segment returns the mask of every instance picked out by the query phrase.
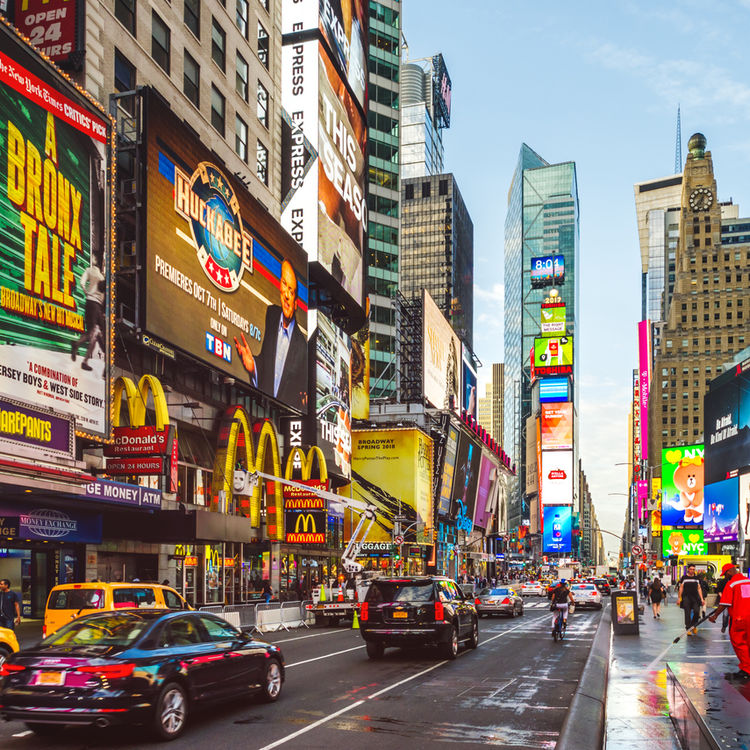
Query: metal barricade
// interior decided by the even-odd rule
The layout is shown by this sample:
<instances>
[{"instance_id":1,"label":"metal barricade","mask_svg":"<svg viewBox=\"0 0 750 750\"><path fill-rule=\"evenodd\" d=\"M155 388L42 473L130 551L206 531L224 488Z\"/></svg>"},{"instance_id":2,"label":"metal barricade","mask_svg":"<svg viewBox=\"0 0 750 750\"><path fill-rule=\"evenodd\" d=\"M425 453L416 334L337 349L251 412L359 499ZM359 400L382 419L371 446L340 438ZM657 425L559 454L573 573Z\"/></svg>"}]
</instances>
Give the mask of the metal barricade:
<instances>
[{"instance_id":1,"label":"metal barricade","mask_svg":"<svg viewBox=\"0 0 750 750\"><path fill-rule=\"evenodd\" d=\"M298 601L291 601L281 603L281 625L286 629L291 628L308 627L301 609L301 603Z\"/></svg>"},{"instance_id":2,"label":"metal barricade","mask_svg":"<svg viewBox=\"0 0 750 750\"><path fill-rule=\"evenodd\" d=\"M281 616L281 602L270 602L257 605L256 612L256 629L260 632L273 632L282 629L289 631L282 621Z\"/></svg>"},{"instance_id":3,"label":"metal barricade","mask_svg":"<svg viewBox=\"0 0 750 750\"><path fill-rule=\"evenodd\" d=\"M300 605L304 626L308 628L316 623L316 618L314 610L312 608L315 602L311 599L301 601Z\"/></svg>"},{"instance_id":4,"label":"metal barricade","mask_svg":"<svg viewBox=\"0 0 750 750\"><path fill-rule=\"evenodd\" d=\"M223 616L242 630L252 632L256 629L256 604L237 604L233 605L226 605L223 609Z\"/></svg>"},{"instance_id":5,"label":"metal barricade","mask_svg":"<svg viewBox=\"0 0 750 750\"><path fill-rule=\"evenodd\" d=\"M207 606L202 606L198 608L200 612L201 611L220 615L224 609L224 605L205 605Z\"/></svg>"}]
</instances>

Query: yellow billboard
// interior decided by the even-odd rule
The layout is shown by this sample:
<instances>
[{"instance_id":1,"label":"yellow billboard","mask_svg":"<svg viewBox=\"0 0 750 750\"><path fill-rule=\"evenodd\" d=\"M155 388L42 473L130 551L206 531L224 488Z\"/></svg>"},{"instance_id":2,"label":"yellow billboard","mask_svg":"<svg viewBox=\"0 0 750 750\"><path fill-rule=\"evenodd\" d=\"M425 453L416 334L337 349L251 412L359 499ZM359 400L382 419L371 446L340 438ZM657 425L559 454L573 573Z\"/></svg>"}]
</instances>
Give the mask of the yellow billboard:
<instances>
[{"instance_id":1,"label":"yellow billboard","mask_svg":"<svg viewBox=\"0 0 750 750\"><path fill-rule=\"evenodd\" d=\"M433 518L432 477L433 443L430 437L418 429L384 429L380 430L352 430L352 486L341 489L341 494L360 501L373 504L377 509L376 521L370 531L367 542L391 542L395 518L400 515L402 532L406 542L432 544ZM349 540L353 529L359 520L359 514L347 507L344 514L344 531L345 541Z\"/></svg>"}]
</instances>

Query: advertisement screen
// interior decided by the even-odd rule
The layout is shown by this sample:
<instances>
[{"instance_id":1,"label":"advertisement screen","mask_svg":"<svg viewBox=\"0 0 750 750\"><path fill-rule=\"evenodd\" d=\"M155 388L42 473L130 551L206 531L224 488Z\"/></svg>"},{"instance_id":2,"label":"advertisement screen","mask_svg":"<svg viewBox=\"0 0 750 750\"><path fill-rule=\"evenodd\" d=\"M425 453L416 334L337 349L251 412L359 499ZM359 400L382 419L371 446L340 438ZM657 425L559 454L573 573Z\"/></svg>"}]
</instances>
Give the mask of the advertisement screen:
<instances>
[{"instance_id":1,"label":"advertisement screen","mask_svg":"<svg viewBox=\"0 0 750 750\"><path fill-rule=\"evenodd\" d=\"M442 54L438 54L433 57L433 99L438 115L439 119L446 128L450 126L452 84Z\"/></svg>"},{"instance_id":2,"label":"advertisement screen","mask_svg":"<svg viewBox=\"0 0 750 750\"><path fill-rule=\"evenodd\" d=\"M351 477L351 379L350 375L351 343L350 337L333 324L329 318L316 311L312 311L309 316L310 329L315 332L314 338L316 373L316 397L315 416L317 432L317 444L322 450L330 470L334 470L346 478Z\"/></svg>"},{"instance_id":3,"label":"advertisement screen","mask_svg":"<svg viewBox=\"0 0 750 750\"><path fill-rule=\"evenodd\" d=\"M750 519L750 473L739 475L739 513L740 539L747 540L750 533L748 526Z\"/></svg>"},{"instance_id":4,"label":"advertisement screen","mask_svg":"<svg viewBox=\"0 0 750 750\"><path fill-rule=\"evenodd\" d=\"M468 532L472 531L476 496L482 450L479 443L470 438L468 434L461 432L459 438L452 494L451 517L458 519L467 519L464 530Z\"/></svg>"},{"instance_id":5,"label":"advertisement screen","mask_svg":"<svg viewBox=\"0 0 750 750\"><path fill-rule=\"evenodd\" d=\"M705 485L705 518L703 524L706 542L723 542L738 541L739 517L739 476L718 482Z\"/></svg>"},{"instance_id":6,"label":"advertisement screen","mask_svg":"<svg viewBox=\"0 0 750 750\"><path fill-rule=\"evenodd\" d=\"M563 402L569 400L569 382L567 377L552 377L539 380L539 399L540 403L546 403Z\"/></svg>"},{"instance_id":7,"label":"advertisement screen","mask_svg":"<svg viewBox=\"0 0 750 750\"><path fill-rule=\"evenodd\" d=\"M641 456L643 460L648 460L648 444L649 440L648 429L648 408L651 374L651 324L649 320L638 322L639 354L639 374L640 386L639 391L641 420L640 425Z\"/></svg>"},{"instance_id":8,"label":"advertisement screen","mask_svg":"<svg viewBox=\"0 0 750 750\"><path fill-rule=\"evenodd\" d=\"M543 337L556 336L564 336L566 331L566 305L562 303L558 303L553 305L542 305L541 310L541 332Z\"/></svg>"},{"instance_id":9,"label":"advertisement screen","mask_svg":"<svg viewBox=\"0 0 750 750\"><path fill-rule=\"evenodd\" d=\"M284 108L282 132L282 206L281 223L308 254L310 262L319 262L358 304L363 304L363 251L367 233L367 212L365 182L366 123L323 48L316 40L282 46L282 103Z\"/></svg>"},{"instance_id":10,"label":"advertisement screen","mask_svg":"<svg viewBox=\"0 0 750 750\"><path fill-rule=\"evenodd\" d=\"M396 429L353 431L352 493L355 499L373 504L376 508L376 519L367 538L367 542L391 542L395 517L400 514L406 519L401 522L402 529L412 528L404 533L406 541L427 544L432 544L433 510L431 487L432 483L432 439L417 429ZM346 508L344 514L344 534L346 542L350 539L352 531L359 520L359 513ZM349 487L341 489L341 494L349 496Z\"/></svg>"},{"instance_id":11,"label":"advertisement screen","mask_svg":"<svg viewBox=\"0 0 750 750\"><path fill-rule=\"evenodd\" d=\"M365 299L365 304L367 319L365 323L351 338L352 353L351 360L351 380L352 390L351 407L353 419L369 419L370 411L370 328L369 323L370 307L369 298Z\"/></svg>"},{"instance_id":12,"label":"advertisement screen","mask_svg":"<svg viewBox=\"0 0 750 750\"><path fill-rule=\"evenodd\" d=\"M572 508L568 506L548 506L543 508L543 554L566 553L571 552L572 530Z\"/></svg>"},{"instance_id":13,"label":"advertisement screen","mask_svg":"<svg viewBox=\"0 0 750 750\"><path fill-rule=\"evenodd\" d=\"M307 267L305 254L238 182L237 187L222 166L211 162L214 157L155 96L148 97L149 122L146 318L148 331L210 365L299 411L307 411Z\"/></svg>"},{"instance_id":14,"label":"advertisement screen","mask_svg":"<svg viewBox=\"0 0 750 750\"><path fill-rule=\"evenodd\" d=\"M459 411L461 402L459 397L460 387L460 372L461 342L451 326L427 291L423 289L423 395L435 408Z\"/></svg>"},{"instance_id":15,"label":"advertisement screen","mask_svg":"<svg viewBox=\"0 0 750 750\"><path fill-rule=\"evenodd\" d=\"M541 454L542 470L542 479L540 488L542 505L571 505L573 500L573 452L569 450L561 451L549 451L543 450Z\"/></svg>"},{"instance_id":16,"label":"advertisement screen","mask_svg":"<svg viewBox=\"0 0 750 750\"><path fill-rule=\"evenodd\" d=\"M532 287L538 287L547 286L564 281L564 255L553 255L555 256L535 257L531 259L531 283Z\"/></svg>"},{"instance_id":17,"label":"advertisement screen","mask_svg":"<svg viewBox=\"0 0 750 750\"><path fill-rule=\"evenodd\" d=\"M672 527L703 527L704 515L704 452L703 445L685 446L662 449L662 525Z\"/></svg>"},{"instance_id":18,"label":"advertisement screen","mask_svg":"<svg viewBox=\"0 0 750 750\"><path fill-rule=\"evenodd\" d=\"M292 544L315 545L325 545L326 541L327 519L327 501L313 492L285 484L283 489L285 536L286 543ZM328 484L316 479L298 482L319 489L328 490Z\"/></svg>"},{"instance_id":19,"label":"advertisement screen","mask_svg":"<svg viewBox=\"0 0 750 750\"><path fill-rule=\"evenodd\" d=\"M559 404L541 404L541 426L542 450L573 449L573 403L567 402Z\"/></svg>"},{"instance_id":20,"label":"advertisement screen","mask_svg":"<svg viewBox=\"0 0 750 750\"><path fill-rule=\"evenodd\" d=\"M463 351L462 366L462 386L463 396L461 408L469 415L476 419L477 415L477 373L471 361L471 355L466 347L462 346Z\"/></svg>"},{"instance_id":21,"label":"advertisement screen","mask_svg":"<svg viewBox=\"0 0 750 750\"><path fill-rule=\"evenodd\" d=\"M76 430L101 437L108 435L109 355L111 344L110 293L111 248L109 143L111 127L106 115L89 103L39 59L35 52L14 45L11 57L0 51L0 304L0 394L75 419ZM8 30L2 29L2 40L10 40Z\"/></svg>"},{"instance_id":22,"label":"advertisement screen","mask_svg":"<svg viewBox=\"0 0 750 750\"><path fill-rule=\"evenodd\" d=\"M573 336L564 336L562 337L543 337L535 338L534 345L534 367L536 376L572 374L573 370Z\"/></svg>"},{"instance_id":23,"label":"advertisement screen","mask_svg":"<svg viewBox=\"0 0 750 750\"><path fill-rule=\"evenodd\" d=\"M496 466L490 457L490 454L483 451L481 457L474 514L474 525L483 529L487 529L491 521L497 496L497 484L499 473Z\"/></svg>"},{"instance_id":24,"label":"advertisement screen","mask_svg":"<svg viewBox=\"0 0 750 750\"><path fill-rule=\"evenodd\" d=\"M707 539L704 540L704 533L702 529L675 529L666 527L662 527L662 554L665 559L672 555L683 556L708 555Z\"/></svg>"},{"instance_id":25,"label":"advertisement screen","mask_svg":"<svg viewBox=\"0 0 750 750\"><path fill-rule=\"evenodd\" d=\"M526 461L525 484L525 494L532 495L538 492L538 474L537 451L537 421L536 417L532 415L526 419Z\"/></svg>"},{"instance_id":26,"label":"advertisement screen","mask_svg":"<svg viewBox=\"0 0 750 750\"><path fill-rule=\"evenodd\" d=\"M451 500L455 469L456 456L458 444L459 430L450 424L447 433L444 462L441 480L438 513L443 516L449 516L451 509Z\"/></svg>"}]
</instances>

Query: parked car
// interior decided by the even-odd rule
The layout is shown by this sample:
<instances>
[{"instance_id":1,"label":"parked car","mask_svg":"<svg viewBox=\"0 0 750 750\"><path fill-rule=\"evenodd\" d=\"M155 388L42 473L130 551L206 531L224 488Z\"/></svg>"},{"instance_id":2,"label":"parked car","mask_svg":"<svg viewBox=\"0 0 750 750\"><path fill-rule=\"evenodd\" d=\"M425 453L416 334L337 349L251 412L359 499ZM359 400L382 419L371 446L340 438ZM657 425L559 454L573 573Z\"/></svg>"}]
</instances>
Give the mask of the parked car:
<instances>
[{"instance_id":1,"label":"parked car","mask_svg":"<svg viewBox=\"0 0 750 750\"><path fill-rule=\"evenodd\" d=\"M520 592L521 596L545 596L545 591L543 585L537 581L533 581L529 582L526 582L521 585L521 590Z\"/></svg>"},{"instance_id":2,"label":"parked car","mask_svg":"<svg viewBox=\"0 0 750 750\"><path fill-rule=\"evenodd\" d=\"M522 616L524 609L523 600L521 596L511 589L506 587L498 588L486 588L481 590L477 595L474 603L479 616L504 614L511 617Z\"/></svg>"},{"instance_id":3,"label":"parked car","mask_svg":"<svg viewBox=\"0 0 750 750\"><path fill-rule=\"evenodd\" d=\"M610 585L606 579L600 578L602 579L595 579L594 583L602 595L610 595L611 591Z\"/></svg>"},{"instance_id":4,"label":"parked car","mask_svg":"<svg viewBox=\"0 0 750 750\"><path fill-rule=\"evenodd\" d=\"M594 583L578 583L571 586L571 591L575 602L576 608L582 608L589 607L598 609L602 609L602 595Z\"/></svg>"},{"instance_id":5,"label":"parked car","mask_svg":"<svg viewBox=\"0 0 750 750\"><path fill-rule=\"evenodd\" d=\"M11 653L16 653L19 649L18 642L14 631L8 628L0 627L0 668Z\"/></svg>"},{"instance_id":6,"label":"parked car","mask_svg":"<svg viewBox=\"0 0 750 750\"><path fill-rule=\"evenodd\" d=\"M229 700L246 691L258 691L266 701L278 699L284 679L284 661L280 648L252 639L221 618L204 612L177 612L161 609L134 609L99 613L77 618L37 645L8 657L0 672L0 716L6 720L19 719L38 735L54 736L62 725L146 724L159 739L171 740L181 735L191 711L212 702Z\"/></svg>"},{"instance_id":7,"label":"parked car","mask_svg":"<svg viewBox=\"0 0 750 750\"><path fill-rule=\"evenodd\" d=\"M407 577L387 577L373 579L360 609L360 631L365 641L368 655L371 659L381 658L386 647L397 647L421 645L437 645L445 658L456 659L460 641L466 641L469 648L476 648L479 642L477 610L472 599L465 597L454 580L438 576L411 576Z\"/></svg>"}]
</instances>

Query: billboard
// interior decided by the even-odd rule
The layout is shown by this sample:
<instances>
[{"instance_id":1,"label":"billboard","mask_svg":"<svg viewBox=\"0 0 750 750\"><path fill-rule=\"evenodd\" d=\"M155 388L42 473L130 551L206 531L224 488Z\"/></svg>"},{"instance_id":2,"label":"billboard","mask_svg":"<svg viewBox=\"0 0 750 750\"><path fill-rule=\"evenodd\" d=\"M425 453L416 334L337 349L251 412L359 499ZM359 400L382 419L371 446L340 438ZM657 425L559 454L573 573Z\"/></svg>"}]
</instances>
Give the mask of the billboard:
<instances>
[{"instance_id":1,"label":"billboard","mask_svg":"<svg viewBox=\"0 0 750 750\"><path fill-rule=\"evenodd\" d=\"M0 6L0 10L9 15L3 8L8 4L12 5L12 20L17 29L23 33L36 48L53 62L65 68L71 53L79 51L80 45L76 42L83 39L85 4L79 0L24 0L20 2L8 0Z\"/></svg>"},{"instance_id":2,"label":"billboard","mask_svg":"<svg viewBox=\"0 0 750 750\"><path fill-rule=\"evenodd\" d=\"M571 553L572 529L572 508L568 506L548 506L543 508L543 554L560 553Z\"/></svg>"},{"instance_id":3,"label":"billboard","mask_svg":"<svg viewBox=\"0 0 750 750\"><path fill-rule=\"evenodd\" d=\"M532 415L526 419L526 460L525 483L525 492L528 496L538 493L538 476L537 453L537 418Z\"/></svg>"},{"instance_id":4,"label":"billboard","mask_svg":"<svg viewBox=\"0 0 750 750\"><path fill-rule=\"evenodd\" d=\"M284 485L283 490L285 537L285 542L290 544L321 545L326 545L327 515L327 501L313 492L299 487ZM328 483L317 480L307 480L298 482L321 490L328 490Z\"/></svg>"},{"instance_id":5,"label":"billboard","mask_svg":"<svg viewBox=\"0 0 750 750\"><path fill-rule=\"evenodd\" d=\"M450 127L452 84L442 54L438 54L432 57L433 67L432 81L433 93L433 100L438 118L442 121L442 125L447 128Z\"/></svg>"},{"instance_id":6,"label":"billboard","mask_svg":"<svg viewBox=\"0 0 750 750\"><path fill-rule=\"evenodd\" d=\"M365 120L319 42L312 40L282 46L282 102L283 108L281 169L282 225L308 254L310 262L319 262L359 306L363 304L363 256L367 233L366 173L365 156L367 129Z\"/></svg>"},{"instance_id":7,"label":"billboard","mask_svg":"<svg viewBox=\"0 0 750 750\"><path fill-rule=\"evenodd\" d=\"M573 374L573 336L563 336L561 337L539 337L534 339L534 368L536 376Z\"/></svg>"},{"instance_id":8,"label":"billboard","mask_svg":"<svg viewBox=\"0 0 750 750\"><path fill-rule=\"evenodd\" d=\"M476 369L472 361L472 356L470 350L464 345L462 345L462 391L463 395L462 399L461 408L469 415L476 419L477 417L477 374Z\"/></svg>"},{"instance_id":9,"label":"billboard","mask_svg":"<svg viewBox=\"0 0 750 750\"><path fill-rule=\"evenodd\" d=\"M640 428L641 456L643 460L648 460L648 428L649 422L648 407L651 372L651 325L649 320L638 322L639 356L639 374L640 386L639 390L640 406Z\"/></svg>"},{"instance_id":10,"label":"billboard","mask_svg":"<svg viewBox=\"0 0 750 750\"><path fill-rule=\"evenodd\" d=\"M562 449L573 450L573 406L571 402L556 404L541 404L541 434L543 450L558 450Z\"/></svg>"},{"instance_id":11,"label":"billboard","mask_svg":"<svg viewBox=\"0 0 750 750\"><path fill-rule=\"evenodd\" d=\"M440 486L438 510L439 515L444 516L449 516L451 509L451 500L459 433L458 429L452 425L448 425L444 460Z\"/></svg>"},{"instance_id":12,"label":"billboard","mask_svg":"<svg viewBox=\"0 0 750 750\"><path fill-rule=\"evenodd\" d=\"M551 377L539 380L539 400L541 404L546 403L564 402L569 400L569 381L567 377Z\"/></svg>"},{"instance_id":13,"label":"billboard","mask_svg":"<svg viewBox=\"0 0 750 750\"><path fill-rule=\"evenodd\" d=\"M718 482L705 485L705 518L703 524L706 542L725 542L738 541L739 521L739 477L735 477Z\"/></svg>"},{"instance_id":14,"label":"billboard","mask_svg":"<svg viewBox=\"0 0 750 750\"><path fill-rule=\"evenodd\" d=\"M743 474L739 476L739 531L740 541L747 540L750 529L748 529L748 524L750 520L750 474ZM740 554L744 554L741 548Z\"/></svg>"},{"instance_id":15,"label":"billboard","mask_svg":"<svg viewBox=\"0 0 750 750\"><path fill-rule=\"evenodd\" d=\"M708 555L708 550L707 539L704 539L704 533L702 529L675 529L664 526L662 529L662 557L667 558L671 555L685 556Z\"/></svg>"},{"instance_id":16,"label":"billboard","mask_svg":"<svg viewBox=\"0 0 750 750\"><path fill-rule=\"evenodd\" d=\"M672 527L703 527L704 509L704 446L696 445L666 448L662 450L662 525Z\"/></svg>"},{"instance_id":17,"label":"billboard","mask_svg":"<svg viewBox=\"0 0 750 750\"><path fill-rule=\"evenodd\" d=\"M474 514L473 519L474 525L487 530L491 522L497 500L498 482L500 474L497 466L492 460L488 452L482 451L480 465Z\"/></svg>"},{"instance_id":18,"label":"billboard","mask_svg":"<svg viewBox=\"0 0 750 750\"><path fill-rule=\"evenodd\" d=\"M300 248L246 190L227 176L221 166L212 162L215 157L153 94L148 97L147 243L146 326L148 331L205 363L299 411L307 411L308 374L307 369L307 258Z\"/></svg>"},{"instance_id":19,"label":"billboard","mask_svg":"<svg viewBox=\"0 0 750 750\"><path fill-rule=\"evenodd\" d=\"M543 337L556 336L564 336L566 332L566 305L563 303L543 303L541 306L541 332Z\"/></svg>"},{"instance_id":20,"label":"billboard","mask_svg":"<svg viewBox=\"0 0 750 750\"><path fill-rule=\"evenodd\" d=\"M0 58L0 306L0 394L21 403L54 410L58 415L75 419L76 430L89 436L106 437L109 432L109 368L112 342L111 295L111 122L106 113L71 86L33 51L25 46L3 25Z\"/></svg>"},{"instance_id":21,"label":"billboard","mask_svg":"<svg viewBox=\"0 0 750 750\"><path fill-rule=\"evenodd\" d=\"M316 444L321 448L329 467L336 467L336 472L348 479L351 475L351 373L350 369L351 355L351 339L326 316L316 311L311 311L309 315L310 330L315 333L311 338L314 347L315 375L315 420L317 436Z\"/></svg>"},{"instance_id":22,"label":"billboard","mask_svg":"<svg viewBox=\"0 0 750 750\"><path fill-rule=\"evenodd\" d=\"M461 343L458 337L428 292L423 289L423 395L435 408L448 409L458 412L460 408L460 371Z\"/></svg>"},{"instance_id":23,"label":"billboard","mask_svg":"<svg viewBox=\"0 0 750 750\"><path fill-rule=\"evenodd\" d=\"M532 287L542 287L563 282L565 277L565 264L563 255L559 254L554 256L532 257L530 270Z\"/></svg>"},{"instance_id":24,"label":"billboard","mask_svg":"<svg viewBox=\"0 0 750 750\"><path fill-rule=\"evenodd\" d=\"M543 450L541 454L541 470L542 480L540 489L542 505L572 505L573 499L573 450L555 451Z\"/></svg>"},{"instance_id":25,"label":"billboard","mask_svg":"<svg viewBox=\"0 0 750 750\"><path fill-rule=\"evenodd\" d=\"M451 516L456 519L459 527L468 532L472 531L479 472L482 451L480 444L470 437L468 433L460 432L456 460L452 493ZM466 524L461 527L460 522Z\"/></svg>"},{"instance_id":26,"label":"billboard","mask_svg":"<svg viewBox=\"0 0 750 750\"><path fill-rule=\"evenodd\" d=\"M371 503L376 507L376 520L370 531L367 542L391 542L395 517L400 513L405 519L401 524L403 530L412 525L404 535L407 542L432 544L433 519L432 486L432 439L419 430L415 429L353 430L352 480L352 494L354 498ZM360 518L358 512L345 509L344 537L347 541ZM349 496L349 487L341 489L341 494Z\"/></svg>"},{"instance_id":27,"label":"billboard","mask_svg":"<svg viewBox=\"0 0 750 750\"><path fill-rule=\"evenodd\" d=\"M365 324L351 337L352 352L351 352L352 418L368 420L370 413L370 328L369 324L370 304L368 296L365 301L367 317Z\"/></svg>"}]
</instances>

